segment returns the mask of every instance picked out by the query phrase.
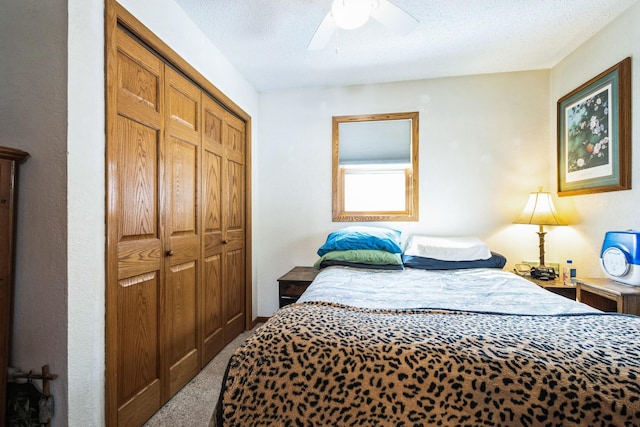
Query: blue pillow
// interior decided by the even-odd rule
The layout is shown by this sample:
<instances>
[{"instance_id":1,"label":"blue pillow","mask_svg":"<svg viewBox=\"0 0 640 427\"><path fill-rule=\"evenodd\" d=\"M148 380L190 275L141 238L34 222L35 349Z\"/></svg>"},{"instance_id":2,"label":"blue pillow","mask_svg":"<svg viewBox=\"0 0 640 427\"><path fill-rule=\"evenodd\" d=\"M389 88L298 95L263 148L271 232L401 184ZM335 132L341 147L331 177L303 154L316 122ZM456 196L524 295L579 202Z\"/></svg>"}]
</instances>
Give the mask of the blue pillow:
<instances>
[{"instance_id":1,"label":"blue pillow","mask_svg":"<svg viewBox=\"0 0 640 427\"><path fill-rule=\"evenodd\" d=\"M350 226L336 231L329 234L325 243L318 249L317 253L320 257L331 251L342 250L356 250L361 249L384 250L393 253L402 253L402 249L400 241L401 232L396 230L386 228L362 226Z\"/></svg>"}]
</instances>

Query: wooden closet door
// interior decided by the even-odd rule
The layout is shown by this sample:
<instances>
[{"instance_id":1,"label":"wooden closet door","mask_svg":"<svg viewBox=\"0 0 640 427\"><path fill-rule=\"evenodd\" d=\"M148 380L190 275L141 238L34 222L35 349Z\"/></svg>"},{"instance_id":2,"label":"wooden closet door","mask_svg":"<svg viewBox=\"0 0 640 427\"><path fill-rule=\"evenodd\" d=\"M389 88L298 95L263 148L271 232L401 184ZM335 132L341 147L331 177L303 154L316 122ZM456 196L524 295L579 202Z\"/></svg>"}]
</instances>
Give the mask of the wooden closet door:
<instances>
[{"instance_id":1,"label":"wooden closet door","mask_svg":"<svg viewBox=\"0 0 640 427\"><path fill-rule=\"evenodd\" d=\"M245 176L250 148L250 138L246 134L244 121L250 118L117 3L110 0L105 3L106 47L107 198L106 323L106 419L108 425L141 426L181 388L218 352L250 324L250 272L246 245L250 245L247 235L247 188L251 178Z\"/></svg>"},{"instance_id":2,"label":"wooden closet door","mask_svg":"<svg viewBox=\"0 0 640 427\"><path fill-rule=\"evenodd\" d=\"M199 88L167 66L166 71L165 97L166 169L166 215L165 219L166 235L165 252L167 353L169 368L169 394L173 395L198 373L200 368L199 351L199 322L198 297L200 277L200 246L201 242L199 206L200 180L200 125L201 93Z\"/></svg>"},{"instance_id":3,"label":"wooden closet door","mask_svg":"<svg viewBox=\"0 0 640 427\"><path fill-rule=\"evenodd\" d=\"M202 104L203 130L202 134L203 156L203 243L202 247L203 253L202 308L203 344L202 349L203 353L202 366L206 365L225 345L223 333L224 326L223 315L222 285L223 279L223 255L224 251L222 222L223 202L223 195L222 186L223 180L222 171L224 152L222 134L225 111L222 107L208 96L203 95Z\"/></svg>"},{"instance_id":4,"label":"wooden closet door","mask_svg":"<svg viewBox=\"0 0 640 427\"><path fill-rule=\"evenodd\" d=\"M110 72L115 79L110 80L110 93L115 93L116 120L111 122L113 139L108 144L108 219L110 226L108 236L109 259L118 261L108 264L107 299L107 371L116 377L107 378L117 385L109 387L109 400L116 403L118 426L140 425L159 409L163 400L163 377L162 352L163 332L160 321L163 301L163 275L161 209L161 196L165 184L159 179L162 175L163 143L163 97L164 63L118 29L116 69Z\"/></svg>"},{"instance_id":5,"label":"wooden closet door","mask_svg":"<svg viewBox=\"0 0 640 427\"><path fill-rule=\"evenodd\" d=\"M223 137L224 154L223 175L224 179L223 190L224 194L223 207L223 241L224 245L223 280L224 336L224 342L228 343L244 330L245 322L245 220L245 202L246 198L245 173L245 122L226 111L224 116Z\"/></svg>"}]
</instances>

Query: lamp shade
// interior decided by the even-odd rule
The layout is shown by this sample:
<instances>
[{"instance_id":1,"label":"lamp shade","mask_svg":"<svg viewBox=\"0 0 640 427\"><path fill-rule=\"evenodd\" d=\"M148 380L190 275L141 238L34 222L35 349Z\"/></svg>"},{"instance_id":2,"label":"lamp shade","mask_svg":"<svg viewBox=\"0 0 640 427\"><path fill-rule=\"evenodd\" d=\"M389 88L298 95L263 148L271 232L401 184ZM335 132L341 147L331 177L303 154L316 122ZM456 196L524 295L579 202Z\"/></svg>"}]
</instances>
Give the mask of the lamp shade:
<instances>
[{"instance_id":1,"label":"lamp shade","mask_svg":"<svg viewBox=\"0 0 640 427\"><path fill-rule=\"evenodd\" d=\"M538 191L530 194L529 198L524 208L519 216L514 222L516 224L554 225L567 225L559 216L556 210L549 192L543 192L541 187L539 187Z\"/></svg>"}]
</instances>

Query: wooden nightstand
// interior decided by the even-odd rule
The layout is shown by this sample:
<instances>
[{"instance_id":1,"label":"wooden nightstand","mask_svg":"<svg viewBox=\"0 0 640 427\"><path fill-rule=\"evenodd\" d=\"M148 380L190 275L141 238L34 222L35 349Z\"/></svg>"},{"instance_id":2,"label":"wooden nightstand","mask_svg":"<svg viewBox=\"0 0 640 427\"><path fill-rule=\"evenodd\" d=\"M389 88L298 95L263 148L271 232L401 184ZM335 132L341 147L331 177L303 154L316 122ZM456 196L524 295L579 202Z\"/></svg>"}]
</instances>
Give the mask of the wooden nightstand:
<instances>
[{"instance_id":1,"label":"wooden nightstand","mask_svg":"<svg viewBox=\"0 0 640 427\"><path fill-rule=\"evenodd\" d=\"M299 266L294 268L278 279L279 285L279 307L283 307L289 304L296 302L298 299L315 278L319 271L312 267L301 267Z\"/></svg>"},{"instance_id":2,"label":"wooden nightstand","mask_svg":"<svg viewBox=\"0 0 640 427\"><path fill-rule=\"evenodd\" d=\"M564 284L562 280L558 278L554 280L541 280L533 278L529 276L521 276L523 277L531 282L536 284L541 287L552 292L573 300L576 300L576 285L570 284Z\"/></svg>"},{"instance_id":3,"label":"wooden nightstand","mask_svg":"<svg viewBox=\"0 0 640 427\"><path fill-rule=\"evenodd\" d=\"M603 311L640 315L640 288L623 284L604 278L576 278L577 300Z\"/></svg>"}]
</instances>

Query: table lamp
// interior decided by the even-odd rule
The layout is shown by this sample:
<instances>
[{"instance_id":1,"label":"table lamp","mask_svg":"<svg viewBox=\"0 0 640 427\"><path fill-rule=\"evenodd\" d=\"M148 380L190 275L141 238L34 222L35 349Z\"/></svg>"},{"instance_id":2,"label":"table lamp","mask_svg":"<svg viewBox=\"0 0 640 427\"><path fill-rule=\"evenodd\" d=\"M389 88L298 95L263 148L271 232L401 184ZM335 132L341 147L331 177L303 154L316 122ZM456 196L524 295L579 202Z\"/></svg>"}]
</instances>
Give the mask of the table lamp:
<instances>
[{"instance_id":1,"label":"table lamp","mask_svg":"<svg viewBox=\"0 0 640 427\"><path fill-rule=\"evenodd\" d=\"M543 229L544 225L552 226L563 225L567 225L559 216L554 206L550 193L542 191L543 187L538 187L538 191L530 194L529 198L523 210L519 216L514 222L516 224L531 224L540 226L538 232L539 238L539 267L545 267L544 252L544 237L546 233Z\"/></svg>"}]
</instances>

